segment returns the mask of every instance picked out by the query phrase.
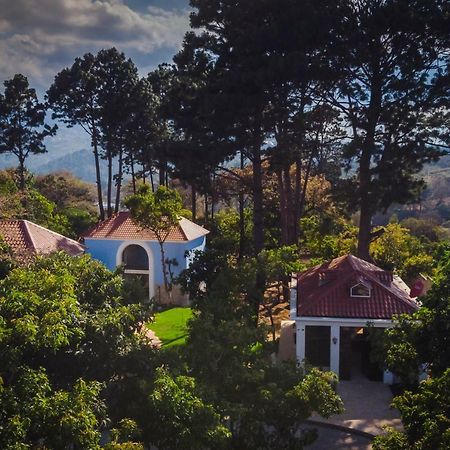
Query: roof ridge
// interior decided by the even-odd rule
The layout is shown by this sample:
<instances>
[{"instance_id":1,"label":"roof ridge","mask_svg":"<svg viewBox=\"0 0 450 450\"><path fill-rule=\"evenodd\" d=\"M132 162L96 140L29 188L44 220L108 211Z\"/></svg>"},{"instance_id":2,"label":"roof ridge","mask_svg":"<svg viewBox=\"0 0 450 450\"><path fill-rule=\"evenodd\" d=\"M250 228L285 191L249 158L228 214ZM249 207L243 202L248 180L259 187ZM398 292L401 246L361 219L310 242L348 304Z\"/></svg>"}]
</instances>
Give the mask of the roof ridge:
<instances>
[{"instance_id":1,"label":"roof ridge","mask_svg":"<svg viewBox=\"0 0 450 450\"><path fill-rule=\"evenodd\" d=\"M23 219L19 220L19 224L21 220L24 225L24 228L26 232L27 237L31 243L32 244L32 248L36 251L37 248L36 243L33 238L28 225L31 224L32 224L32 222L27 220L28 219Z\"/></svg>"},{"instance_id":2,"label":"roof ridge","mask_svg":"<svg viewBox=\"0 0 450 450\"><path fill-rule=\"evenodd\" d=\"M390 293L393 297L396 302L403 301L413 306L417 306L417 303L413 300L407 297L407 293L401 289L398 290L398 292L395 292L391 285L388 286L376 277L369 273L367 273L368 277L373 281L382 289ZM405 296L400 298L400 293L404 294ZM394 279L392 279L391 284L394 283Z\"/></svg>"}]
</instances>

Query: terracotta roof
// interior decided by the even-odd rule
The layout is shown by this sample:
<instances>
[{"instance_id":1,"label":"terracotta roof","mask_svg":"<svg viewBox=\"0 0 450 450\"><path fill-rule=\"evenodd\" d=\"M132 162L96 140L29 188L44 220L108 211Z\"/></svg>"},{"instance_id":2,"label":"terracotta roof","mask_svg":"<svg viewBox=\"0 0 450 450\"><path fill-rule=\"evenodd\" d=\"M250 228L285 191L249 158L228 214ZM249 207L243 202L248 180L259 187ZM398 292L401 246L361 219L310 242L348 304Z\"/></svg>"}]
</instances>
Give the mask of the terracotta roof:
<instances>
[{"instance_id":1,"label":"terracotta roof","mask_svg":"<svg viewBox=\"0 0 450 450\"><path fill-rule=\"evenodd\" d=\"M129 211L123 211L101 222L100 222L83 236L86 239L106 239L129 240L157 240L155 235L151 230L143 229L132 220ZM187 219L181 218L177 226L175 226L170 230L169 235L166 241L180 242L193 240L209 233L209 231Z\"/></svg>"},{"instance_id":2,"label":"terracotta roof","mask_svg":"<svg viewBox=\"0 0 450 450\"><path fill-rule=\"evenodd\" d=\"M84 246L77 242L58 233L54 232L27 220L0 220L0 235L11 248L14 254L24 257L31 254L47 254L56 251L64 251L73 256L79 255L84 252Z\"/></svg>"},{"instance_id":3,"label":"terracotta roof","mask_svg":"<svg viewBox=\"0 0 450 450\"><path fill-rule=\"evenodd\" d=\"M409 296L409 289L400 278L368 262L351 255L346 255L312 268L305 272L298 275L297 282L297 315L312 317L331 317L377 319L391 319L394 314L411 313L418 309L419 304ZM350 295L351 288L359 283L370 286L370 297L355 297Z\"/></svg>"}]
</instances>

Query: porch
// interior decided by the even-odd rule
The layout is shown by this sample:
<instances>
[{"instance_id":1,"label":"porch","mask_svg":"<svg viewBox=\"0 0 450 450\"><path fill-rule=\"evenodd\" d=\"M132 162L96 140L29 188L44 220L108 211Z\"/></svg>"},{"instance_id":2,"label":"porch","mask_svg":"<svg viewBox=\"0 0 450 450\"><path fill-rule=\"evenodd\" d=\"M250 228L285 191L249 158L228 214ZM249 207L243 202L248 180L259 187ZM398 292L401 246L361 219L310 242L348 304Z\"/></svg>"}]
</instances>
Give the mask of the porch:
<instances>
[{"instance_id":1,"label":"porch","mask_svg":"<svg viewBox=\"0 0 450 450\"><path fill-rule=\"evenodd\" d=\"M309 318L297 318L296 323L296 357L298 362L305 362L313 366L332 371L343 381L364 378L373 381L382 381L387 384L392 384L394 380L393 373L381 370L379 365L373 362L371 356L371 341L369 337L369 328L376 328L385 329L393 325L390 320L375 320L371 321L339 318L322 318L313 317Z\"/></svg>"}]
</instances>

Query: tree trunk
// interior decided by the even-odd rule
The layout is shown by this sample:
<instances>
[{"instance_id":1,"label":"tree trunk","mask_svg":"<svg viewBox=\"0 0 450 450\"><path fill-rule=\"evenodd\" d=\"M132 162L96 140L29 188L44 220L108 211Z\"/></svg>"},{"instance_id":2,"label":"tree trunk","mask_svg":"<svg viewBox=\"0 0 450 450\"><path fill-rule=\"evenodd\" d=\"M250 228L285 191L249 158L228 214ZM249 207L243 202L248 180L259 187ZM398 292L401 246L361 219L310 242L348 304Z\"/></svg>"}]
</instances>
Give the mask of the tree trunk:
<instances>
[{"instance_id":1,"label":"tree trunk","mask_svg":"<svg viewBox=\"0 0 450 450\"><path fill-rule=\"evenodd\" d=\"M132 184L133 194L136 194L136 178L134 164L134 159L132 153L130 156L130 164L132 180Z\"/></svg>"},{"instance_id":2,"label":"tree trunk","mask_svg":"<svg viewBox=\"0 0 450 450\"><path fill-rule=\"evenodd\" d=\"M20 190L22 194L25 192L25 184L26 186L25 177L25 158L22 151L20 151L19 154L19 184Z\"/></svg>"},{"instance_id":3,"label":"tree trunk","mask_svg":"<svg viewBox=\"0 0 450 450\"><path fill-rule=\"evenodd\" d=\"M240 261L243 259L245 250L245 220L244 189L242 185L239 188L239 196L238 200L239 204L239 247L238 260ZM244 154L241 150L240 155L240 166L241 172L244 168L245 160Z\"/></svg>"},{"instance_id":4,"label":"tree trunk","mask_svg":"<svg viewBox=\"0 0 450 450\"><path fill-rule=\"evenodd\" d=\"M105 220L105 213L103 203L103 197L101 179L100 164L100 160L98 150L98 145L97 132L94 124L92 124L92 136L93 150L95 162L96 175L97 195L99 207L100 216L100 220Z\"/></svg>"},{"instance_id":5,"label":"tree trunk","mask_svg":"<svg viewBox=\"0 0 450 450\"><path fill-rule=\"evenodd\" d=\"M151 165L149 170L150 178L150 179L152 191L154 194L155 190L155 185L154 183L153 170Z\"/></svg>"},{"instance_id":6,"label":"tree trunk","mask_svg":"<svg viewBox=\"0 0 450 450\"><path fill-rule=\"evenodd\" d=\"M196 189L194 185L192 185L191 188L191 206L192 218L195 222L196 218L196 202L197 200Z\"/></svg>"},{"instance_id":7,"label":"tree trunk","mask_svg":"<svg viewBox=\"0 0 450 450\"><path fill-rule=\"evenodd\" d=\"M159 166L159 184L160 186L164 186L165 184L166 175L165 171L165 167L164 163L161 162Z\"/></svg>"},{"instance_id":8,"label":"tree trunk","mask_svg":"<svg viewBox=\"0 0 450 450\"><path fill-rule=\"evenodd\" d=\"M311 155L309 159L308 164L305 171L303 184L300 199L298 210L298 214L297 225L302 215L303 215L306 201L306 197L307 189L308 184L312 166L313 156Z\"/></svg>"},{"instance_id":9,"label":"tree trunk","mask_svg":"<svg viewBox=\"0 0 450 450\"><path fill-rule=\"evenodd\" d=\"M284 186L283 175L281 169L277 170L276 174L278 181L278 188L280 199L280 217L281 239L281 245L288 245L288 226L287 221L286 202L286 198Z\"/></svg>"},{"instance_id":10,"label":"tree trunk","mask_svg":"<svg viewBox=\"0 0 450 450\"><path fill-rule=\"evenodd\" d=\"M116 214L118 213L120 205L121 190L123 175L123 150L121 146L119 153L118 170L116 185L116 195L115 208L114 210Z\"/></svg>"},{"instance_id":11,"label":"tree trunk","mask_svg":"<svg viewBox=\"0 0 450 450\"><path fill-rule=\"evenodd\" d=\"M253 178L253 231L254 251L257 259L264 248L264 226L263 195L262 172L261 143L257 142L253 147L252 156ZM266 281L266 276L263 269L259 268L257 272L254 292L251 293L250 297L254 310L254 323L257 327L259 316L259 306L263 300Z\"/></svg>"},{"instance_id":12,"label":"tree trunk","mask_svg":"<svg viewBox=\"0 0 450 450\"><path fill-rule=\"evenodd\" d=\"M108 145L107 143L107 156L108 170L107 191L107 213L108 217L112 217L112 180L113 176L112 169L112 150L109 143Z\"/></svg>"},{"instance_id":13,"label":"tree trunk","mask_svg":"<svg viewBox=\"0 0 450 450\"><path fill-rule=\"evenodd\" d=\"M286 208L287 230L287 245L297 244L294 234L295 210L294 198L291 179L291 173L290 171L291 167L289 161L283 168L284 176L284 186L286 194Z\"/></svg>"},{"instance_id":14,"label":"tree trunk","mask_svg":"<svg viewBox=\"0 0 450 450\"><path fill-rule=\"evenodd\" d=\"M258 255L264 248L264 226L263 203L262 167L261 152L261 148L259 143L254 146L252 154L253 180L253 201L254 205L253 212L253 224L254 226L253 235L255 255Z\"/></svg>"},{"instance_id":15,"label":"tree trunk","mask_svg":"<svg viewBox=\"0 0 450 450\"><path fill-rule=\"evenodd\" d=\"M370 253L369 251L371 239L371 227L372 213L369 206L367 202L361 202L360 217L358 237L358 242L357 253L358 257L367 261L371 261Z\"/></svg>"},{"instance_id":16,"label":"tree trunk","mask_svg":"<svg viewBox=\"0 0 450 450\"><path fill-rule=\"evenodd\" d=\"M368 261L371 260L369 251L371 239L371 227L372 217L376 209L376 205L374 205L370 195L372 181L370 168L373 151L375 150L375 133L381 109L382 94L381 90L382 82L376 62L373 72L370 103L367 114L367 119L366 136L363 143L359 164L359 180L360 202L360 217L357 252L359 257Z\"/></svg>"},{"instance_id":17,"label":"tree trunk","mask_svg":"<svg viewBox=\"0 0 450 450\"><path fill-rule=\"evenodd\" d=\"M215 177L215 172L213 172L212 180L212 184L211 203L211 220L214 220L215 204L215 199L216 201L215 194L216 196L215 187L215 181L216 175Z\"/></svg>"},{"instance_id":18,"label":"tree trunk","mask_svg":"<svg viewBox=\"0 0 450 450\"><path fill-rule=\"evenodd\" d=\"M169 303L172 303L172 297L171 286L169 282L169 279L167 271L167 265L165 256L164 245L164 241L158 241L160 246L161 260L163 275L164 285L167 296L169 300Z\"/></svg>"},{"instance_id":19,"label":"tree trunk","mask_svg":"<svg viewBox=\"0 0 450 450\"><path fill-rule=\"evenodd\" d=\"M295 162L295 178L294 201L294 210L293 214L294 218L294 226L293 231L295 239L295 243L298 244L299 238L299 221L301 217L300 208L302 193L302 185L301 181L302 169L302 163L301 158L298 157Z\"/></svg>"}]
</instances>

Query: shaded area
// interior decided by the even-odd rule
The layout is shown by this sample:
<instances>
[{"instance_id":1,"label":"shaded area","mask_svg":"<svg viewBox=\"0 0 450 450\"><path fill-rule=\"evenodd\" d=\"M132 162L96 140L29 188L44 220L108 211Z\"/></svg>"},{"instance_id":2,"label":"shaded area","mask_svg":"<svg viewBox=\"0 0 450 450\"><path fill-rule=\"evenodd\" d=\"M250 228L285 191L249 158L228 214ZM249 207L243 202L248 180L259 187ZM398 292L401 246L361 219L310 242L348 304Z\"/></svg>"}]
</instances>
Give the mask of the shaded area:
<instances>
[{"instance_id":1,"label":"shaded area","mask_svg":"<svg viewBox=\"0 0 450 450\"><path fill-rule=\"evenodd\" d=\"M371 439L351 432L351 430L345 431L336 429L326 426L316 425L312 426L318 431L318 438L312 444L307 446L306 449L311 450L331 450L329 449L338 450L369 450L372 448L371 443ZM304 427L309 428L309 425Z\"/></svg>"}]
</instances>

